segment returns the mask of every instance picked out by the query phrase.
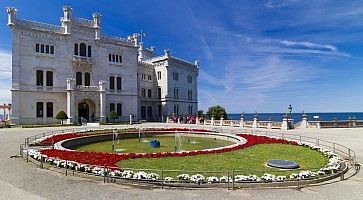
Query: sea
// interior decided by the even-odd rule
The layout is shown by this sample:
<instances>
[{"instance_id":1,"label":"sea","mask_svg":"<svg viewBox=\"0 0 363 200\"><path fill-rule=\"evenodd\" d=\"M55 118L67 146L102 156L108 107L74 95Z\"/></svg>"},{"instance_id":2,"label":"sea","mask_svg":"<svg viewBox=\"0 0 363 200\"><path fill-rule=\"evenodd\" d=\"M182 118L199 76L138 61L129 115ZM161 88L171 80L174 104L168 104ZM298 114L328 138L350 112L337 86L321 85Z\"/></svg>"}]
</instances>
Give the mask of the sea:
<instances>
[{"instance_id":1,"label":"sea","mask_svg":"<svg viewBox=\"0 0 363 200\"><path fill-rule=\"evenodd\" d=\"M335 119L338 120L347 120L351 118L358 120L363 120L363 112L345 112L329 113L325 113L321 112L323 113L304 113L308 116L308 121L313 121L317 120L322 121L331 121ZM286 113L258 113L258 119L261 121L269 121L267 120L276 121L282 121L283 117ZM303 113L291 113L291 118L296 122L302 121L302 117ZM244 113L244 120L247 121L253 121L253 120L255 113ZM240 120L241 116L241 114L227 114L228 119L233 120Z\"/></svg>"}]
</instances>

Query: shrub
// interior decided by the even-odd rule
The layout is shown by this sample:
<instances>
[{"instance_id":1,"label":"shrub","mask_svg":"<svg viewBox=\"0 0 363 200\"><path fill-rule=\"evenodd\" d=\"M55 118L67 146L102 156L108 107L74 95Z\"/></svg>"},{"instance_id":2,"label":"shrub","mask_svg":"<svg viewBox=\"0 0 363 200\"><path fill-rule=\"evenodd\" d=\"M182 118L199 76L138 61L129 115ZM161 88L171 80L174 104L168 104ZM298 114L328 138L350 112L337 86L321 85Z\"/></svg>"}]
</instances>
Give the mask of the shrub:
<instances>
[{"instance_id":1,"label":"shrub","mask_svg":"<svg viewBox=\"0 0 363 200\"><path fill-rule=\"evenodd\" d=\"M68 118L67 114L63 111L61 111L56 115L56 119L62 120L61 121L61 125L63 125L63 121L64 119L68 119Z\"/></svg>"},{"instance_id":2,"label":"shrub","mask_svg":"<svg viewBox=\"0 0 363 200\"><path fill-rule=\"evenodd\" d=\"M111 121L112 119L112 122L114 122L116 118L117 120L118 116L116 112L115 111L111 111L108 115L108 117Z\"/></svg>"},{"instance_id":3,"label":"shrub","mask_svg":"<svg viewBox=\"0 0 363 200\"><path fill-rule=\"evenodd\" d=\"M221 118L227 119L227 115L224 107L220 106L221 105L217 105L215 106L209 107L208 112L207 110L207 115L210 120L212 116L213 117L215 118L213 119L219 120Z\"/></svg>"}]
</instances>

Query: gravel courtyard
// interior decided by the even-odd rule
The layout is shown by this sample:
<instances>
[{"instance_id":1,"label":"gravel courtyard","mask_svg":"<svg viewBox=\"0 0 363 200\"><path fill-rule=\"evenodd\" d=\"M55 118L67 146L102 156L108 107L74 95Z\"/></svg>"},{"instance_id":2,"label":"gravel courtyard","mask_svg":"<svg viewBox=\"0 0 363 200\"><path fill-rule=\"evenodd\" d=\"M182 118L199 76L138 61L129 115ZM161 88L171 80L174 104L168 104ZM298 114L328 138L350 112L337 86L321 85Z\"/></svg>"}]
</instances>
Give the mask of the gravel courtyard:
<instances>
[{"instance_id":1,"label":"gravel courtyard","mask_svg":"<svg viewBox=\"0 0 363 200\"><path fill-rule=\"evenodd\" d=\"M0 199L98 199L191 199L243 199L245 198L254 199L344 199L349 198L350 200L359 199L363 199L363 173L360 173L341 182L332 182L313 187L305 188L300 190L292 189L245 189L230 191L223 189L186 190L156 189L152 190L146 189L140 189L109 183L105 184L102 182L69 176L38 168L34 165L26 162L20 158L10 158L10 156L19 154L19 144L24 143L24 138L33 135L51 130L59 130L60 128L47 128L25 129L20 128L0 129ZM341 144L351 148L357 153L357 158L361 163L363 160L363 129L357 128L355 129L317 129L297 130L287 131L290 133L321 138ZM349 172L347 176L352 175Z\"/></svg>"}]
</instances>

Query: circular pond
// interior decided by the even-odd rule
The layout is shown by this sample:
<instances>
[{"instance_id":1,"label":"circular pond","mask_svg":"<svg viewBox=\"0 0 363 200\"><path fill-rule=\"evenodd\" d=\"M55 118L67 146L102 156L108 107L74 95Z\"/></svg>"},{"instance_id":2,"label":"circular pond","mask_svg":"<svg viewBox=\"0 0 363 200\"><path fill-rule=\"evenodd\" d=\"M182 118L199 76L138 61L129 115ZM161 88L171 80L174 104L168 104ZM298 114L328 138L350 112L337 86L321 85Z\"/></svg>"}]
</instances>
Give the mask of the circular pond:
<instances>
[{"instance_id":1,"label":"circular pond","mask_svg":"<svg viewBox=\"0 0 363 200\"><path fill-rule=\"evenodd\" d=\"M118 139L114 141L110 140L99 142L92 143L76 147L76 150L81 151L106 152L112 152L112 148L113 144L116 151L119 149L123 149L122 153L136 153L159 152L170 152L175 151L176 145L179 152L180 151L187 151L217 148L227 146L234 144L234 142L218 139L211 137L197 137L181 136L177 142L175 137L170 135L152 135L141 139L137 138ZM156 148L150 147L150 141L154 140L158 140L160 142L160 146Z\"/></svg>"}]
</instances>

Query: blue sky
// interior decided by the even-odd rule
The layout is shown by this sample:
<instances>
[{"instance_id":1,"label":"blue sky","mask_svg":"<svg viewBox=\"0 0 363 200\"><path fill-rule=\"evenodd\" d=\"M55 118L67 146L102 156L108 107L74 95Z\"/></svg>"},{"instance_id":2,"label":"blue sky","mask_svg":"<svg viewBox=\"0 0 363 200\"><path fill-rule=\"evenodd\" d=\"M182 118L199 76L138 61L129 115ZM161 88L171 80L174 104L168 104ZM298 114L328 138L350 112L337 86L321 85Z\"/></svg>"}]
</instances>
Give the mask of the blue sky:
<instances>
[{"instance_id":1,"label":"blue sky","mask_svg":"<svg viewBox=\"0 0 363 200\"><path fill-rule=\"evenodd\" d=\"M363 111L363 5L361 1L315 0L308 1L298 0L266 0L246 1L226 0L220 1L198 0L170 0L104 1L15 1L1 0L0 5L1 10L0 17L0 102L10 101L11 65L11 35L6 23L7 18L5 6L13 6L20 10L17 17L59 25L59 18L62 14L62 5L68 4L72 6L74 17L91 18L91 12L102 12L102 33L124 37L140 30L147 32L148 36L144 41L146 46L155 46L158 53L162 53L163 49L170 48L172 55L191 61L199 59L201 64L198 86L199 108L205 110L212 105L219 104L225 107L228 113L251 112L286 112L288 105L292 104L295 112L326 112Z\"/></svg>"}]
</instances>

